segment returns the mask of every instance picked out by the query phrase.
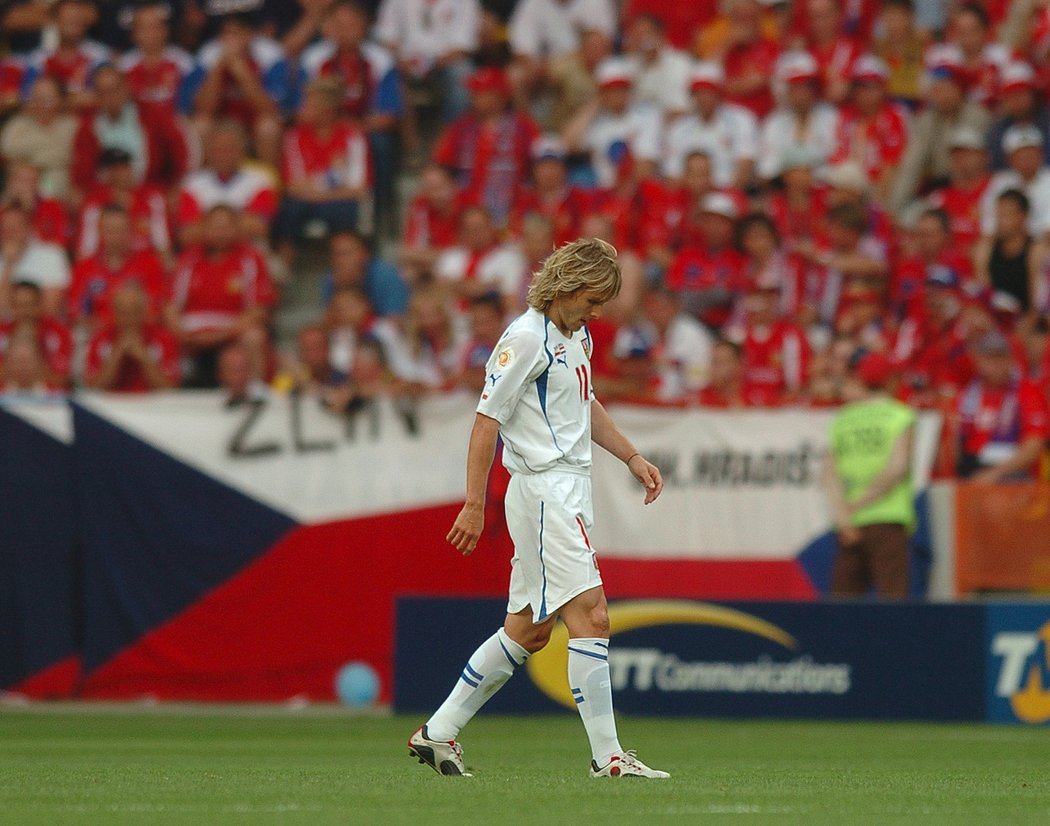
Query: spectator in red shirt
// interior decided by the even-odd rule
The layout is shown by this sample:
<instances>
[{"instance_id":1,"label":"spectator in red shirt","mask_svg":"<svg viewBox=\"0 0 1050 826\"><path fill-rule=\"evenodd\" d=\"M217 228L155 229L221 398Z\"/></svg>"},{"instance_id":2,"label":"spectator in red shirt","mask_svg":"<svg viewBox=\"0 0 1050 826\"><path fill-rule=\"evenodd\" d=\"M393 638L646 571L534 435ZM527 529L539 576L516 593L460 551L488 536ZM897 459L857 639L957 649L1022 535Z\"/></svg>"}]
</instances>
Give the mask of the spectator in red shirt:
<instances>
[{"instance_id":1,"label":"spectator in red shirt","mask_svg":"<svg viewBox=\"0 0 1050 826\"><path fill-rule=\"evenodd\" d=\"M863 51L858 40L844 32L843 14L835 0L805 0L806 46L813 55L821 69L821 77L825 99L834 104L842 104L849 94L854 64Z\"/></svg>"},{"instance_id":2,"label":"spectator in red shirt","mask_svg":"<svg viewBox=\"0 0 1050 826\"><path fill-rule=\"evenodd\" d=\"M980 339L972 348L977 367L977 376L958 397L959 433L960 446L958 472L961 476L979 484L1036 479L1038 459L1045 453L1050 430L1050 405L1036 386L1020 377L1009 340L1000 332L992 331Z\"/></svg>"},{"instance_id":3,"label":"spectator in red shirt","mask_svg":"<svg viewBox=\"0 0 1050 826\"><path fill-rule=\"evenodd\" d=\"M219 350L231 341L240 341L249 349L254 363L265 364L267 346L266 321L277 297L264 259L256 248L241 238L239 230L240 220L235 210L225 205L216 205L206 215L202 242L184 251L177 261L172 286L172 301L167 310L168 323L178 338L183 349L193 360L192 372L187 378L187 386L216 387L216 362Z\"/></svg>"},{"instance_id":4,"label":"spectator in red shirt","mask_svg":"<svg viewBox=\"0 0 1050 826\"><path fill-rule=\"evenodd\" d=\"M981 235L981 207L990 179L983 135L975 129L968 127L961 127L954 130L950 139L950 182L945 186L935 190L927 197L927 203L933 208L943 209L950 219L952 246L962 254L969 256L973 254L975 246Z\"/></svg>"},{"instance_id":5,"label":"spectator in red shirt","mask_svg":"<svg viewBox=\"0 0 1050 826\"><path fill-rule=\"evenodd\" d=\"M749 109L759 118L765 117L773 108L773 99L770 84L775 64L779 54L779 47L776 41L766 37L762 24L763 6L756 0L734 0L727 10L729 21L729 34L722 54L711 55L711 59L721 59L724 65L726 78L725 89L726 99Z\"/></svg>"},{"instance_id":6,"label":"spectator in red shirt","mask_svg":"<svg viewBox=\"0 0 1050 826\"><path fill-rule=\"evenodd\" d=\"M735 300L744 290L744 258L734 245L735 222L739 216L738 207L733 198L725 193L713 192L706 195L700 209L703 246L685 247L679 251L668 270L666 285L681 296L683 307L713 329L718 329L728 320Z\"/></svg>"},{"instance_id":7,"label":"spectator in red shirt","mask_svg":"<svg viewBox=\"0 0 1050 826\"><path fill-rule=\"evenodd\" d=\"M714 190L710 158L705 152L695 151L686 156L683 175L677 184L663 185L652 178L641 183L642 198L650 207L642 212L639 230L640 234L639 247L644 251L647 261L661 271L666 270L678 250L685 246L696 246L704 243L700 223L701 208L704 197Z\"/></svg>"},{"instance_id":8,"label":"spectator in red shirt","mask_svg":"<svg viewBox=\"0 0 1050 826\"><path fill-rule=\"evenodd\" d=\"M214 205L223 204L233 207L241 217L241 232L244 237L265 246L269 238L271 227L278 210L279 199L273 176L247 161L247 134L237 121L225 120L218 123L208 136L205 149L205 166L189 174L182 183L178 198L178 229L180 242L184 246L196 243L200 239L204 214Z\"/></svg>"},{"instance_id":9,"label":"spectator in red shirt","mask_svg":"<svg viewBox=\"0 0 1050 826\"><path fill-rule=\"evenodd\" d=\"M157 185L137 182L130 155L124 149L103 149L98 161L99 182L88 194L79 212L75 255L78 259L90 257L99 250L100 220L104 207L111 205L119 206L127 212L131 224L132 242L134 250L151 250L167 259L173 248L168 210L168 200L165 190Z\"/></svg>"},{"instance_id":10,"label":"spectator in red shirt","mask_svg":"<svg viewBox=\"0 0 1050 826\"><path fill-rule=\"evenodd\" d=\"M580 237L580 224L590 205L589 193L568 183L567 151L561 139L552 135L544 135L534 141L531 152L532 162L531 185L518 193L510 227L515 234L520 234L522 217L529 212L539 213L549 218L554 225L554 245L559 246Z\"/></svg>"},{"instance_id":11,"label":"spectator in red shirt","mask_svg":"<svg viewBox=\"0 0 1050 826\"><path fill-rule=\"evenodd\" d=\"M450 123L439 137L433 157L436 162L454 171L459 185L473 200L487 208L500 228L506 224L516 194L527 178L530 165L530 148L540 132L539 127L527 116L508 108L511 91L506 75L500 68L483 68L471 75L467 82L471 100L471 110Z\"/></svg>"},{"instance_id":12,"label":"spectator in red shirt","mask_svg":"<svg viewBox=\"0 0 1050 826\"><path fill-rule=\"evenodd\" d=\"M135 7L132 13L130 35L135 48L123 55L117 64L126 77L133 98L137 103L158 104L186 115L187 105L184 95L184 85L194 66L193 58L184 50L170 43L170 10L164 3L154 2Z\"/></svg>"},{"instance_id":13,"label":"spectator in red shirt","mask_svg":"<svg viewBox=\"0 0 1050 826\"><path fill-rule=\"evenodd\" d=\"M68 243L70 235L70 221L68 212L61 201L43 196L40 190L40 169L28 162L14 162L7 168L6 185L0 203L0 207L14 206L24 211L31 216L34 234L38 240L63 246Z\"/></svg>"},{"instance_id":14,"label":"spectator in red shirt","mask_svg":"<svg viewBox=\"0 0 1050 826\"><path fill-rule=\"evenodd\" d=\"M130 153L137 180L167 188L177 184L186 172L189 160L185 137L172 112L162 107L135 103L131 98L127 83L120 71L113 66L107 65L98 69L94 77L94 88L98 103L98 109L82 116L74 142L74 159L71 174L74 185L81 191L81 196L98 183L98 164L102 151L107 148L120 148Z\"/></svg>"},{"instance_id":15,"label":"spectator in red shirt","mask_svg":"<svg viewBox=\"0 0 1050 826\"><path fill-rule=\"evenodd\" d=\"M370 181L370 162L367 138L358 127L340 118L343 94L339 82L335 78L321 77L309 83L294 127L285 134L282 169L286 190L275 225L275 234L281 256L290 265L294 257L294 242L302 237L309 223L322 221L329 233L357 229L362 201L367 195Z\"/></svg>"},{"instance_id":16,"label":"spectator in red shirt","mask_svg":"<svg viewBox=\"0 0 1050 826\"><path fill-rule=\"evenodd\" d=\"M791 249L796 245L813 243L818 239L828 206L826 189L817 183L813 173L820 161L819 154L805 146L787 148L779 158L781 187L769 196L768 211L786 245Z\"/></svg>"},{"instance_id":17,"label":"spectator in red shirt","mask_svg":"<svg viewBox=\"0 0 1050 826\"><path fill-rule=\"evenodd\" d=\"M148 299L149 319L156 319L167 296L167 276L162 261L152 249L135 249L130 215L122 206L111 204L102 208L99 218L99 249L94 255L80 260L74 265L69 296L69 316L71 323L86 322L93 328L112 321L112 303L115 291L127 282L134 281L142 287Z\"/></svg>"},{"instance_id":18,"label":"spectator in red shirt","mask_svg":"<svg viewBox=\"0 0 1050 826\"><path fill-rule=\"evenodd\" d=\"M250 15L243 13L233 13L223 17L217 38L204 45L198 54L198 64L186 82L186 97L190 102L194 122L201 134L205 136L217 119L231 118L239 121L252 134L255 154L259 159L274 166L279 166L282 128L282 108L286 103L289 90L289 68L281 46L258 32Z\"/></svg>"},{"instance_id":19,"label":"spectator in red shirt","mask_svg":"<svg viewBox=\"0 0 1050 826\"><path fill-rule=\"evenodd\" d=\"M943 209L927 209L918 217L913 231L915 254L902 260L892 274L890 285L890 306L897 321L921 311L923 288L930 267L939 265L948 267L964 280L968 280L973 274L969 256L952 243L950 218Z\"/></svg>"},{"instance_id":20,"label":"spectator in red shirt","mask_svg":"<svg viewBox=\"0 0 1050 826\"><path fill-rule=\"evenodd\" d=\"M413 282L428 272L442 252L457 243L460 217L466 205L466 199L457 190L455 179L449 170L437 164L430 164L423 169L419 179L420 189L408 206L401 246L401 263L407 268Z\"/></svg>"},{"instance_id":21,"label":"spectator in red shirt","mask_svg":"<svg viewBox=\"0 0 1050 826\"><path fill-rule=\"evenodd\" d=\"M696 0L692 2L684 3L679 0L626 0L622 15L623 20L630 21L641 15L651 15L661 20L668 40L673 47L688 51L692 49L699 29L712 20L718 11L718 3L713 0Z\"/></svg>"},{"instance_id":22,"label":"spectator in red shirt","mask_svg":"<svg viewBox=\"0 0 1050 826\"><path fill-rule=\"evenodd\" d=\"M1011 58L1010 48L1002 43L995 42L990 19L986 7L979 2L963 2L954 7L946 32L946 41L959 49L962 59L963 79L970 99L982 105L990 105L994 100L999 88L1002 71Z\"/></svg>"},{"instance_id":23,"label":"spectator in red shirt","mask_svg":"<svg viewBox=\"0 0 1050 826\"><path fill-rule=\"evenodd\" d=\"M719 339L713 344L709 383L697 393L697 400L700 406L727 409L761 406L764 402L744 385L744 365L742 348L738 344L726 339Z\"/></svg>"},{"instance_id":24,"label":"spectator in red shirt","mask_svg":"<svg viewBox=\"0 0 1050 826\"><path fill-rule=\"evenodd\" d=\"M13 285L11 296L11 319L0 324L0 362L4 358L10 344L17 338L25 338L36 342L45 364L45 379L51 387L66 387L69 383L73 346L72 338L67 328L53 317L45 316L42 291L38 285L28 282L19 282Z\"/></svg>"},{"instance_id":25,"label":"spectator in red shirt","mask_svg":"<svg viewBox=\"0 0 1050 826\"><path fill-rule=\"evenodd\" d=\"M840 122L838 146L832 162L852 159L862 166L882 199L888 195L896 167L906 149L908 134L907 115L900 106L889 100L886 90L889 73L885 63L872 55L864 55L854 63L850 77L852 82L849 105L845 110Z\"/></svg>"},{"instance_id":26,"label":"spectator in red shirt","mask_svg":"<svg viewBox=\"0 0 1050 826\"><path fill-rule=\"evenodd\" d=\"M91 4L82 0L58 0L51 8L54 30L57 35L57 43L52 47L42 47L29 57L27 70L23 79L23 97L40 75L49 75L60 81L67 92L67 103L73 110L84 110L96 104L91 88L93 73L110 58L110 51L101 44L86 38L94 17L94 10Z\"/></svg>"},{"instance_id":27,"label":"spectator in red shirt","mask_svg":"<svg viewBox=\"0 0 1050 826\"><path fill-rule=\"evenodd\" d=\"M138 281L125 281L112 293L112 320L96 332L89 342L85 370L85 382L90 388L113 392L137 393L176 387L180 379L179 350L177 342L170 332L158 323L151 321L150 297Z\"/></svg>"},{"instance_id":28,"label":"spectator in red shirt","mask_svg":"<svg viewBox=\"0 0 1050 826\"><path fill-rule=\"evenodd\" d=\"M776 278L768 277L753 286L743 302L744 318L741 329L730 334L741 347L743 359L743 382L746 395L765 406L779 406L797 399L807 380L809 348L805 335L794 323L781 318L778 313L781 285Z\"/></svg>"}]
</instances>

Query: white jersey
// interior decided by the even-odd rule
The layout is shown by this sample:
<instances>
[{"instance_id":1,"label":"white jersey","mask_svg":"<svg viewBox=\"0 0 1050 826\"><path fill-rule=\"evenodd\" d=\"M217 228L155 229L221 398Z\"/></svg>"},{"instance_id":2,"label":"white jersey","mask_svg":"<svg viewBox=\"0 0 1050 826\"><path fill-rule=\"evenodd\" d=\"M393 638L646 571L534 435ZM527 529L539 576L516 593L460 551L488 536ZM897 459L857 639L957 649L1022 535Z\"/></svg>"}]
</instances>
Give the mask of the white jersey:
<instances>
[{"instance_id":1,"label":"white jersey","mask_svg":"<svg viewBox=\"0 0 1050 826\"><path fill-rule=\"evenodd\" d=\"M486 366L486 383L476 411L498 421L504 444L504 464L511 473L536 473L553 469L588 473L591 463L591 402L594 397L590 371L591 337L585 326L567 339L549 318L531 307L508 326L495 348Z\"/></svg>"}]
</instances>

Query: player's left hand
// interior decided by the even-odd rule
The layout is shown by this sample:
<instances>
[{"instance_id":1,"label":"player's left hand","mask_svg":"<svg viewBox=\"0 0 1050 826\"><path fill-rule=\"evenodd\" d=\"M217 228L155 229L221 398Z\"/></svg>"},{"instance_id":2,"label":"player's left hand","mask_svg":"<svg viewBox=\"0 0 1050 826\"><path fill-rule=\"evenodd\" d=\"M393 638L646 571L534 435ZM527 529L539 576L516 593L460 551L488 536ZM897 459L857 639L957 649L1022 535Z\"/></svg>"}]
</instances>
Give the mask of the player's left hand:
<instances>
[{"instance_id":1,"label":"player's left hand","mask_svg":"<svg viewBox=\"0 0 1050 826\"><path fill-rule=\"evenodd\" d=\"M659 469L639 454L635 454L628 462L628 468L632 474L646 489L644 504L647 505L656 500L663 488L663 481Z\"/></svg>"}]
</instances>

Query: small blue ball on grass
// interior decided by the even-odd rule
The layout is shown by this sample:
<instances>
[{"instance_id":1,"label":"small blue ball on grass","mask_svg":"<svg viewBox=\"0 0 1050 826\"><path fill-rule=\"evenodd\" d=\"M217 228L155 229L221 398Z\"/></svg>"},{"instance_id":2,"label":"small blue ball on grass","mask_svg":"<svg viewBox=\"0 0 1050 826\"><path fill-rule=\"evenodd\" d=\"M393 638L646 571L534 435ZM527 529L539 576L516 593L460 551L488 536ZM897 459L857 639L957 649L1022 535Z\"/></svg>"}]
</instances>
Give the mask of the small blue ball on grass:
<instances>
[{"instance_id":1,"label":"small blue ball on grass","mask_svg":"<svg viewBox=\"0 0 1050 826\"><path fill-rule=\"evenodd\" d=\"M359 708L373 705L378 699L380 691L380 682L378 674L373 667L366 663L358 661L353 661L344 665L337 673L335 683L336 693L341 702L349 706Z\"/></svg>"}]
</instances>

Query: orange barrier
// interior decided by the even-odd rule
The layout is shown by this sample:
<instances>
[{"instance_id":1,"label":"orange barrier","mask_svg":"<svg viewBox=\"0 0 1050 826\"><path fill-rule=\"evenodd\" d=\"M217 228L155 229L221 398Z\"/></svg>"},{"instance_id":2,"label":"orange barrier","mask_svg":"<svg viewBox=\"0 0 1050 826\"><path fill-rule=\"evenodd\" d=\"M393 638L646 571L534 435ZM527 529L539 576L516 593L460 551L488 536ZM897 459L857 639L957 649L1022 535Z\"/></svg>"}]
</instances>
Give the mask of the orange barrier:
<instances>
[{"instance_id":1,"label":"orange barrier","mask_svg":"<svg viewBox=\"0 0 1050 826\"><path fill-rule=\"evenodd\" d=\"M956 587L959 594L990 590L1021 591L1050 591L1050 483L1042 482L991 485L963 483L957 486L955 504L956 538Z\"/></svg>"}]
</instances>

